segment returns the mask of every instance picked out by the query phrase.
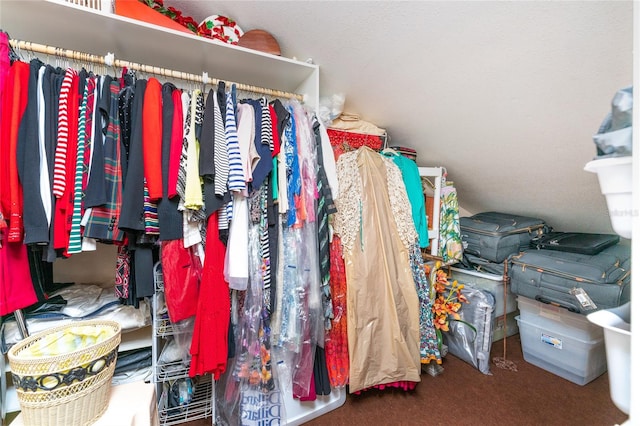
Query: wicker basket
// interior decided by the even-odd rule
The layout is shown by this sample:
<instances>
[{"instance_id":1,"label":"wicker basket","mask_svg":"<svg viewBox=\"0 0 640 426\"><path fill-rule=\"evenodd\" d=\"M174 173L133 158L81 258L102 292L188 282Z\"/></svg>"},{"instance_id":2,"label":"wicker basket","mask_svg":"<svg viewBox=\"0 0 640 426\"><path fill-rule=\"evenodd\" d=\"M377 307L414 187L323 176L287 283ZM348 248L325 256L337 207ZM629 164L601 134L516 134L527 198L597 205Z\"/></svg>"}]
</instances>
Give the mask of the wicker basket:
<instances>
[{"instance_id":1,"label":"wicker basket","mask_svg":"<svg viewBox=\"0 0 640 426\"><path fill-rule=\"evenodd\" d=\"M76 321L65 325L52 328L33 335L14 345L8 353L13 383L16 389L25 425L47 425L52 426L91 425L107 410L112 377L115 369L117 352L121 337L121 328L117 322L111 321L90 320L88 321ZM99 330L113 331L112 335L101 342L73 351L53 356L32 356L27 349L53 333L62 333L74 327L90 327Z\"/></svg>"}]
</instances>

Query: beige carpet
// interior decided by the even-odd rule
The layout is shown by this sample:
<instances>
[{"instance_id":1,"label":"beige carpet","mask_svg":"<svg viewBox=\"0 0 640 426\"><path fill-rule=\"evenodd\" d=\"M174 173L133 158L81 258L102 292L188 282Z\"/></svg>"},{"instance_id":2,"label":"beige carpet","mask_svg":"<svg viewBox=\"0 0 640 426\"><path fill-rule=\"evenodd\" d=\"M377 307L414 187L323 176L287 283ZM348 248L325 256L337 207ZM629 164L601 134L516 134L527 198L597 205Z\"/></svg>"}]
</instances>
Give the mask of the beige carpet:
<instances>
[{"instance_id":1,"label":"beige carpet","mask_svg":"<svg viewBox=\"0 0 640 426\"><path fill-rule=\"evenodd\" d=\"M387 389L380 391L369 391L359 395L347 395L345 405L307 423L311 426L328 425L334 426L379 425L428 425L467 426L503 425L588 426L612 426L624 422L628 417L612 404L609 394L609 384L607 372L585 386L580 386L528 363L523 360L519 334L507 339L507 359L516 363L517 372L500 369L491 363L491 375L484 375L470 365L451 355L447 355L443 362L444 372L436 377L424 374L415 391L409 392ZM492 349L492 356L502 356L502 342L496 342ZM211 418L187 423L191 426L211 425Z\"/></svg>"}]
</instances>

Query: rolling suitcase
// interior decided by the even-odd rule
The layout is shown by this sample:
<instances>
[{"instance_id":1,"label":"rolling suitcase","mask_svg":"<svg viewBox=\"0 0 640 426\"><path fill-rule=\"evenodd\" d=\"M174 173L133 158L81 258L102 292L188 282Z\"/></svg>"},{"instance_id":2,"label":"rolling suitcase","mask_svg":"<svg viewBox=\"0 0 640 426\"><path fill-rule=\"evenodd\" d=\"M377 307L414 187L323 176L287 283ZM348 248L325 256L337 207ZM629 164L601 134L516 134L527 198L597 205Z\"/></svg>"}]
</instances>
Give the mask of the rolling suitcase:
<instances>
[{"instance_id":1,"label":"rolling suitcase","mask_svg":"<svg viewBox=\"0 0 640 426\"><path fill-rule=\"evenodd\" d=\"M464 252L497 263L502 262L510 256L530 247L530 240L534 237L548 232L548 227L542 219L497 212L484 212L468 217L460 218L461 237L463 242Z\"/></svg>"},{"instance_id":2,"label":"rolling suitcase","mask_svg":"<svg viewBox=\"0 0 640 426\"><path fill-rule=\"evenodd\" d=\"M630 248L619 244L605 249L595 255L549 250L530 249L510 258L508 271L512 292L518 295L563 307L574 313L587 314L596 310L612 308L630 301Z\"/></svg>"}]
</instances>

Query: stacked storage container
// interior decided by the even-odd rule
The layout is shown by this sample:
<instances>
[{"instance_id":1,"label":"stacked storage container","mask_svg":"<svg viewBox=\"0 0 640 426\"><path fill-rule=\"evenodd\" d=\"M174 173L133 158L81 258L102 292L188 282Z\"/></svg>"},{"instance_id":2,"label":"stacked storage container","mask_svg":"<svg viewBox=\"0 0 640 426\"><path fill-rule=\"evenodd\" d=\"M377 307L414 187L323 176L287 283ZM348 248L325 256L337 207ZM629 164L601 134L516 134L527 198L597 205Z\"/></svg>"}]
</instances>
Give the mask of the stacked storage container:
<instances>
[{"instance_id":1,"label":"stacked storage container","mask_svg":"<svg viewBox=\"0 0 640 426\"><path fill-rule=\"evenodd\" d=\"M495 308L493 312L493 330L492 341L497 341L503 338L506 332L507 337L518 333L518 326L515 318L518 314L516 297L507 287L506 301L506 305L504 292L505 280L503 275L499 275L452 267L451 270L451 279L468 286L488 291L494 296L495 302ZM504 316L506 306L506 321Z\"/></svg>"},{"instance_id":2,"label":"stacked storage container","mask_svg":"<svg viewBox=\"0 0 640 426\"><path fill-rule=\"evenodd\" d=\"M601 375L607 370L606 358L602 328L595 325L588 321L586 316L570 312L564 308L518 296L518 305L520 314L517 319L518 323L524 360L530 363L579 385L585 385Z\"/></svg>"},{"instance_id":3,"label":"stacked storage container","mask_svg":"<svg viewBox=\"0 0 640 426\"><path fill-rule=\"evenodd\" d=\"M520 315L518 321L524 360L579 385L585 385L607 371L606 354L602 328L589 322L586 315L594 311L620 306L630 300L630 248L618 243L618 239L606 234L552 233L547 236L545 246L536 241L535 246L510 259L509 273L512 291L517 294Z\"/></svg>"}]
</instances>

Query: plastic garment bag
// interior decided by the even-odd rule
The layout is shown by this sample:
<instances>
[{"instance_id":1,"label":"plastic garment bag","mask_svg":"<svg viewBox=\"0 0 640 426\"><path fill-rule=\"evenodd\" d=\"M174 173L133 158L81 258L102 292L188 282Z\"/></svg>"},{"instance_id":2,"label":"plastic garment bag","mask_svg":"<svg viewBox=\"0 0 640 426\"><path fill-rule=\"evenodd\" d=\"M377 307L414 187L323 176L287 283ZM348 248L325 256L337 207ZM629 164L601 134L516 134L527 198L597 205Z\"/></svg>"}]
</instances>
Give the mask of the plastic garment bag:
<instances>
[{"instance_id":1,"label":"plastic garment bag","mask_svg":"<svg viewBox=\"0 0 640 426\"><path fill-rule=\"evenodd\" d=\"M611 105L611 112L607 114L600 127L597 134L593 136L593 140L596 145L598 157L609 157L628 156L632 155L632 122L633 100L633 88L630 86L617 91L612 100Z\"/></svg>"},{"instance_id":2,"label":"plastic garment bag","mask_svg":"<svg viewBox=\"0 0 640 426\"><path fill-rule=\"evenodd\" d=\"M350 368L349 373L349 389L351 393L377 385L401 381L420 382L420 342L419 301L409 260L408 241L410 237L415 243L417 236L406 197L397 203L389 200L396 194L384 190L395 182L403 183L400 171L394 163L368 148L362 148L355 152L343 154L338 161L340 184L339 214L345 215L336 217L343 245L347 286L347 324ZM406 206L405 211L406 219L400 222L398 216L403 214L396 209L401 204Z\"/></svg>"},{"instance_id":3,"label":"plastic garment bag","mask_svg":"<svg viewBox=\"0 0 640 426\"><path fill-rule=\"evenodd\" d=\"M267 424L283 424L286 418L284 403L275 368L273 369L267 316L263 304L263 275L262 260L257 249L252 249L249 254L250 278L237 328L236 345L236 357L230 363L231 367L219 381L218 392L223 397L217 398L219 418L216 424L252 425ZM259 247L260 234L259 226L252 226L249 231L249 245L253 248Z\"/></svg>"},{"instance_id":4,"label":"plastic garment bag","mask_svg":"<svg viewBox=\"0 0 640 426\"><path fill-rule=\"evenodd\" d=\"M470 303L463 303L459 312L461 321L451 320L449 325L450 331L443 333L443 341L448 347L449 353L472 365L484 374L490 375L490 352L492 343L493 321L493 314L495 307L495 298L490 292L467 286L461 291ZM471 324L472 328L463 322Z\"/></svg>"}]
</instances>

